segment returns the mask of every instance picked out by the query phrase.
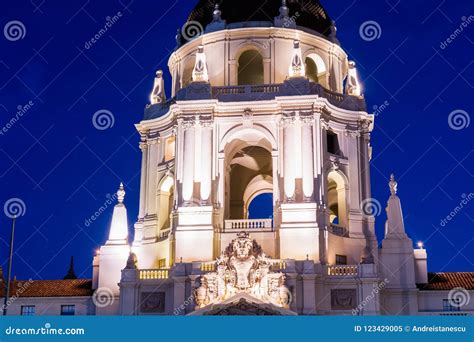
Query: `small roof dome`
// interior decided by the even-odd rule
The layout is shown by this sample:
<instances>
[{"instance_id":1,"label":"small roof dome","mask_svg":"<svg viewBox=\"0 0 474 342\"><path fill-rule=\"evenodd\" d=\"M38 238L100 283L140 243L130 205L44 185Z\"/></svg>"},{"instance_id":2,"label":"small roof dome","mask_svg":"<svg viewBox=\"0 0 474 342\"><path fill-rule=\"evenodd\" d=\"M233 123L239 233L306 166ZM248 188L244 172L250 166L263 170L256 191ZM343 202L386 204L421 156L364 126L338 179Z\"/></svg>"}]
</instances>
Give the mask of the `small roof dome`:
<instances>
[{"instance_id":1,"label":"small roof dome","mask_svg":"<svg viewBox=\"0 0 474 342\"><path fill-rule=\"evenodd\" d=\"M227 28L234 28L239 26L231 24L242 23L244 27L269 27L274 26L274 18L280 15L279 11L282 4L282 0L200 0L189 16L188 23L193 22L199 23L204 30L213 20L213 13L215 8L215 4L219 4L219 9L222 13L222 20L226 20ZM289 9L289 17L293 19L296 23L297 28L310 31L315 32L329 39L332 32L332 21L318 0L287 0L286 5ZM195 37L190 38L186 36L181 36L181 44L184 44Z\"/></svg>"}]
</instances>

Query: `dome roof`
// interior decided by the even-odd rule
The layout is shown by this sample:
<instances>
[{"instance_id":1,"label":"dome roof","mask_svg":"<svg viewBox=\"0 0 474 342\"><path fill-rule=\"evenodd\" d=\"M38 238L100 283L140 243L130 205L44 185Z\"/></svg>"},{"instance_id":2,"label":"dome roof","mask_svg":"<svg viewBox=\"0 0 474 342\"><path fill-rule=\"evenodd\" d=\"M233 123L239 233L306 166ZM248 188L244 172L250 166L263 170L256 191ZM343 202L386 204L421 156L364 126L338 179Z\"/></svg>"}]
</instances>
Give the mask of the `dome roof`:
<instances>
[{"instance_id":1,"label":"dome roof","mask_svg":"<svg viewBox=\"0 0 474 342\"><path fill-rule=\"evenodd\" d=\"M231 24L241 23L245 23L245 27L274 26L274 18L280 15L279 10L282 5L282 0L199 0L188 19L188 24L196 22L200 24L204 30L213 20L213 14L215 3L219 3L219 8L222 13L221 18L225 20L228 28L237 27ZM332 21L318 0L287 0L286 2L289 9L289 17L296 22L297 28L318 33L326 38L330 38L332 31ZM181 45L192 39L181 36Z\"/></svg>"}]
</instances>

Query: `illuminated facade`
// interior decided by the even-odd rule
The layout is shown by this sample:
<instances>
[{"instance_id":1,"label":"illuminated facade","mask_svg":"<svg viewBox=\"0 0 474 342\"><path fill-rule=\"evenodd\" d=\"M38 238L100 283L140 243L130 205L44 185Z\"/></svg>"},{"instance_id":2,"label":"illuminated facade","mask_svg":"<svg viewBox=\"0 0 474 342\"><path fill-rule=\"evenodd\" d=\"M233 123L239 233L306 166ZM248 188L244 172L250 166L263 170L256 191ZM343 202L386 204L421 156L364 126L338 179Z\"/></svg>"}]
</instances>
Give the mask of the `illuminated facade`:
<instances>
[{"instance_id":1,"label":"illuminated facade","mask_svg":"<svg viewBox=\"0 0 474 342\"><path fill-rule=\"evenodd\" d=\"M172 78L171 95L167 100L162 71L158 71L144 118L136 127L141 136L142 163L139 216L134 228L134 240L129 242L123 186L119 190L108 241L94 258L93 280L95 314L104 315L166 314L170 315L233 314L365 315L438 313L443 310L443 300L451 296L458 283L452 279L447 288L437 290L427 272L427 254L424 248L414 249L412 241L406 234L394 176L389 179L386 232L380 249L375 235L369 164L371 156L370 134L374 127L374 116L368 113L355 65L337 41L335 25L320 4L313 0L285 1L266 1L260 10L275 17L271 23L250 1L239 2L239 9L230 10L236 3L228 0L213 8L204 0L198 4L176 39L178 44L168 63ZM273 212L270 217L249 218L249 206L261 194L271 194ZM472 274L466 274L471 280L465 294L472 294ZM473 302L461 309L472 314ZM189 35L193 25L201 32L194 36Z\"/></svg>"}]
</instances>

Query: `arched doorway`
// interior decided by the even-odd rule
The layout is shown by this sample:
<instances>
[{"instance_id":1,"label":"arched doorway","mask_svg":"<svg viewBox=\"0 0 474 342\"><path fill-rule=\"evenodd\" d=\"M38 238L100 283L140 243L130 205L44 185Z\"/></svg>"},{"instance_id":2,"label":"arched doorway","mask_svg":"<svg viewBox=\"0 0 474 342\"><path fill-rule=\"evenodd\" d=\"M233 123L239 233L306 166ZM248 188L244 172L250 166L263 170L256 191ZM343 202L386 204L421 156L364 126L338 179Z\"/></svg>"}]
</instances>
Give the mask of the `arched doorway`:
<instances>
[{"instance_id":1,"label":"arched doorway","mask_svg":"<svg viewBox=\"0 0 474 342\"><path fill-rule=\"evenodd\" d=\"M256 85L264 83L264 73L263 58L261 54L256 50L251 49L246 51L241 54L238 60L238 85Z\"/></svg>"}]
</instances>

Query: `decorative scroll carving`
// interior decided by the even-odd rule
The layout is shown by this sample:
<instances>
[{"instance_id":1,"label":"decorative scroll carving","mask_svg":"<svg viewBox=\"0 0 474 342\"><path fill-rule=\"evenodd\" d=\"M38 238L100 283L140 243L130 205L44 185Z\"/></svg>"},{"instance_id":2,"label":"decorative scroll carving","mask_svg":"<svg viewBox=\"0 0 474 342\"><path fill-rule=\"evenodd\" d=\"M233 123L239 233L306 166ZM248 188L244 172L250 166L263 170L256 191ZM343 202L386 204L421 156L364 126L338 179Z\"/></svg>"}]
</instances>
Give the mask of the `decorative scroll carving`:
<instances>
[{"instance_id":1,"label":"decorative scroll carving","mask_svg":"<svg viewBox=\"0 0 474 342\"><path fill-rule=\"evenodd\" d=\"M270 272L272 260L265 255L261 247L255 240L251 240L248 233L242 232L233 240L226 249L216 261L216 272L208 273L202 276L200 280L202 285L195 290L196 305L201 308L210 304L217 304L239 293L246 293L266 303L270 303L283 308L288 308L291 300L291 295L289 289L284 285L285 279L284 273Z\"/></svg>"}]
</instances>

